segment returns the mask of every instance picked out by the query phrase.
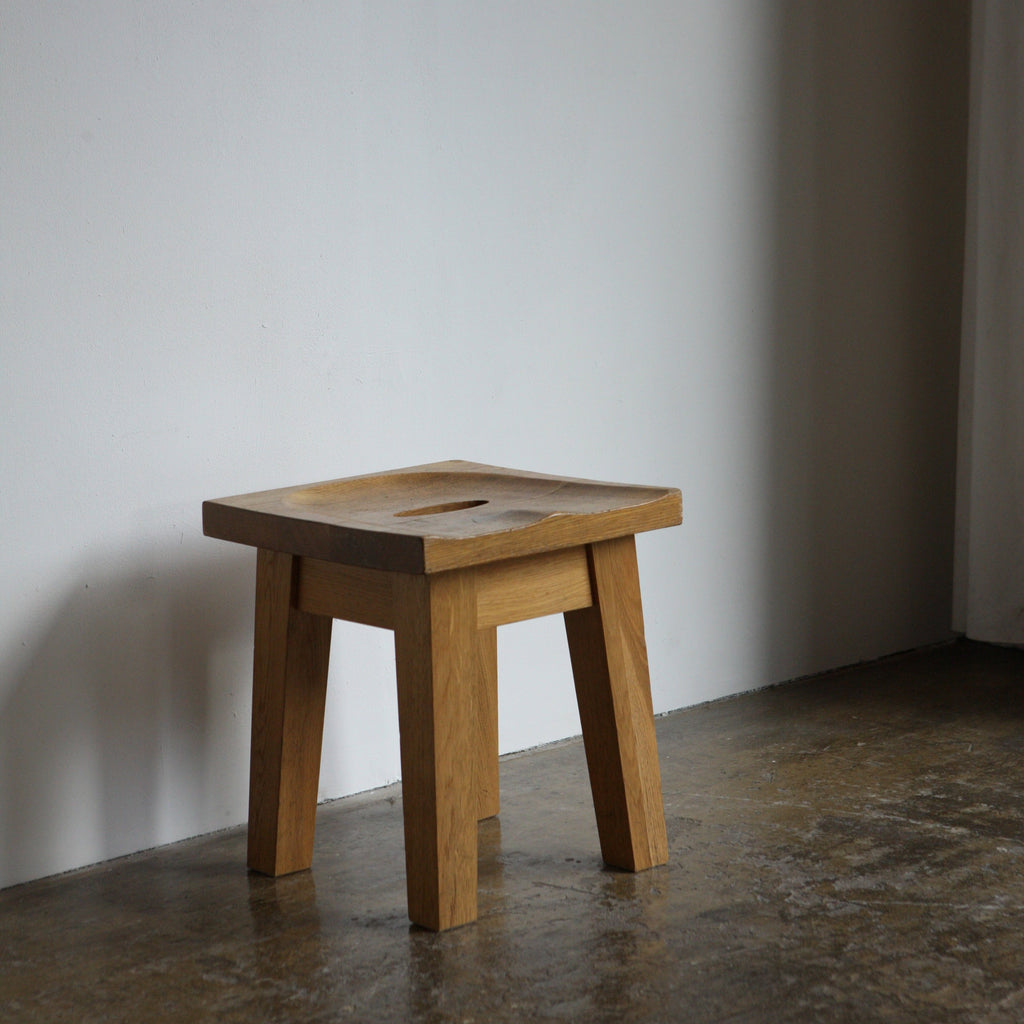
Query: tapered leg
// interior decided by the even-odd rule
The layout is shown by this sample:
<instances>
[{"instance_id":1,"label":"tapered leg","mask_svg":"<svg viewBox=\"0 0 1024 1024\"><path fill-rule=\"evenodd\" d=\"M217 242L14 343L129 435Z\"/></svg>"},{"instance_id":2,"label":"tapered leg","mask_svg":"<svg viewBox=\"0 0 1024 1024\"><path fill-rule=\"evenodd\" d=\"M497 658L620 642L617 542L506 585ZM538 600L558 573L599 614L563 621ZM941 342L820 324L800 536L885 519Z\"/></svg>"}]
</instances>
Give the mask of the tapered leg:
<instances>
[{"instance_id":1,"label":"tapered leg","mask_svg":"<svg viewBox=\"0 0 1024 1024\"><path fill-rule=\"evenodd\" d=\"M636 872L667 861L667 844L634 537L630 536L588 546L594 605L564 615L603 859L610 865Z\"/></svg>"},{"instance_id":2,"label":"tapered leg","mask_svg":"<svg viewBox=\"0 0 1024 1024\"><path fill-rule=\"evenodd\" d=\"M414 923L437 931L475 920L477 912L477 792L473 762L479 744L475 730L477 662L475 594L472 573L455 571L433 575L401 575L395 581L395 635L409 917Z\"/></svg>"},{"instance_id":3,"label":"tapered leg","mask_svg":"<svg viewBox=\"0 0 1024 1024\"><path fill-rule=\"evenodd\" d=\"M297 560L294 556L260 549L257 558L257 569L248 845L248 864L251 869L274 876L309 868L312 858L332 618L297 611L292 605Z\"/></svg>"},{"instance_id":4,"label":"tapered leg","mask_svg":"<svg viewBox=\"0 0 1024 1024\"><path fill-rule=\"evenodd\" d=\"M477 802L476 813L479 820L497 815L500 811L497 676L497 628L489 628L476 632L477 681L475 688L476 703L475 707L476 721L475 777Z\"/></svg>"}]
</instances>

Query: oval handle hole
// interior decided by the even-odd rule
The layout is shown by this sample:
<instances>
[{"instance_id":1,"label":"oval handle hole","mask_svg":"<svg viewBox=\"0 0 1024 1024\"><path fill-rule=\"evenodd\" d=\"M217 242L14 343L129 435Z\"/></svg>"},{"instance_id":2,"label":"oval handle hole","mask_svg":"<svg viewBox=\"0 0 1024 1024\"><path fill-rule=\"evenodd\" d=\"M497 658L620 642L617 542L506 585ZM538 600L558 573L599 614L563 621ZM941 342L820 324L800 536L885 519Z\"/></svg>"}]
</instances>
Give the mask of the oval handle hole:
<instances>
[{"instance_id":1,"label":"oval handle hole","mask_svg":"<svg viewBox=\"0 0 1024 1024\"><path fill-rule=\"evenodd\" d=\"M393 513L397 517L427 516L477 507L488 503L488 499L475 499L449 502L441 504Z\"/></svg>"}]
</instances>

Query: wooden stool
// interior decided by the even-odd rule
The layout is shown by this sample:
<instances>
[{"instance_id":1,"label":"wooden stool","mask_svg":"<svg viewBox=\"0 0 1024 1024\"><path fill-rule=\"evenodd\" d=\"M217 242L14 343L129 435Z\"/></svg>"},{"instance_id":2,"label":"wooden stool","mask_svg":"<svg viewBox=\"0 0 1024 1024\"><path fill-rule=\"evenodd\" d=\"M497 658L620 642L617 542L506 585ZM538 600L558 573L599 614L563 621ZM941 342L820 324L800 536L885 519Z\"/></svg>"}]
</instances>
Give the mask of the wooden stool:
<instances>
[{"instance_id":1,"label":"wooden stool","mask_svg":"<svg viewBox=\"0 0 1024 1024\"><path fill-rule=\"evenodd\" d=\"M473 921L477 913L477 820L498 813L498 764L496 626L547 614L564 613L602 854L610 866L637 872L668 860L634 534L681 523L681 496L677 489L621 485L547 476L455 461L204 502L204 534L257 547L254 672L248 846L248 867L274 876L311 867L332 618L393 629L395 636L409 918L434 931Z\"/></svg>"}]
</instances>

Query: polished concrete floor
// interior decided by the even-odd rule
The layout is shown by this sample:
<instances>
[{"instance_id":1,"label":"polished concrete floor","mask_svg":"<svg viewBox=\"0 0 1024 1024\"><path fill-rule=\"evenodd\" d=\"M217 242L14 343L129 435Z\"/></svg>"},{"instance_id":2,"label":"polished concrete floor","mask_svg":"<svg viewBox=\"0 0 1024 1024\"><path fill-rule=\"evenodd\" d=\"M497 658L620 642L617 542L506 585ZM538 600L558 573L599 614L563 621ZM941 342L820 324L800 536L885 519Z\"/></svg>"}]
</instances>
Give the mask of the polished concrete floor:
<instances>
[{"instance_id":1,"label":"polished concrete floor","mask_svg":"<svg viewBox=\"0 0 1024 1024\"><path fill-rule=\"evenodd\" d=\"M0 893L0 1020L7 1022L533 1021L838 1022L1020 1022L1024 1013L1024 652L959 643L674 713L658 721L670 847L670 864L637 876L606 870L600 862L581 744L570 742L502 760L503 811L480 827L480 920L440 936L410 927L405 915L400 790L395 788L321 807L314 870L276 880L246 874L244 831L237 829Z\"/></svg>"}]
</instances>

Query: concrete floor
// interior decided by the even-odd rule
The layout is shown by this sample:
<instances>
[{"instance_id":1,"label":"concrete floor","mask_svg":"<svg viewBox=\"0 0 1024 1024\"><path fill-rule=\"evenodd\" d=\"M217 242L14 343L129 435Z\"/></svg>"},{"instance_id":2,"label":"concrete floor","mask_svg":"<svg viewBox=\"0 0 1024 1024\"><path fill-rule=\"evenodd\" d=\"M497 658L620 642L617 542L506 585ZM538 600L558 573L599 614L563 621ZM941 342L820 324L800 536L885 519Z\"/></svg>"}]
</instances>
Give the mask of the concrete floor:
<instances>
[{"instance_id":1,"label":"concrete floor","mask_svg":"<svg viewBox=\"0 0 1024 1024\"><path fill-rule=\"evenodd\" d=\"M13 1022L525 1021L529 1020L739 1022L1020 1022L1024 1017L1024 652L960 643L675 713L658 721L670 849L669 865L635 877L601 868L581 744L572 741L502 761L503 814L480 827L480 921L440 936L410 927L405 914L400 791L397 787L321 807L314 870L276 880L246 874L244 830L236 829L0 893L0 1021Z\"/></svg>"}]
</instances>

